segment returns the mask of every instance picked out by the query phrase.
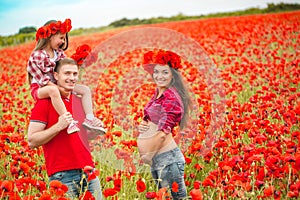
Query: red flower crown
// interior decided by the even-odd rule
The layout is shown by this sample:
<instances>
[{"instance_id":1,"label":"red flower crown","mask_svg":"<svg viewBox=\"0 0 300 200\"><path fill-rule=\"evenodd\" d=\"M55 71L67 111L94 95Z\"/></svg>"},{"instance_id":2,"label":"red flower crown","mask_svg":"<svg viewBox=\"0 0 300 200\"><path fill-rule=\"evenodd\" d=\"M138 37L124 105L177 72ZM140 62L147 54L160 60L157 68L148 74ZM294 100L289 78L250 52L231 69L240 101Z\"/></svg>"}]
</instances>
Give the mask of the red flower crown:
<instances>
[{"instance_id":1,"label":"red flower crown","mask_svg":"<svg viewBox=\"0 0 300 200\"><path fill-rule=\"evenodd\" d=\"M64 34L64 33L68 33L71 29L72 28L71 21L70 19L66 19L63 23L61 21L53 22L47 25L41 27L37 30L36 37L36 41L37 41L42 38L47 38L51 36L52 35L56 34L58 31Z\"/></svg>"},{"instance_id":2,"label":"red flower crown","mask_svg":"<svg viewBox=\"0 0 300 200\"><path fill-rule=\"evenodd\" d=\"M168 65L173 68L175 69L179 69L182 68L180 56L175 53L171 52L172 51L167 51L159 49L159 50L150 51L144 54L144 58L143 63L145 65L153 64Z\"/></svg>"}]
</instances>

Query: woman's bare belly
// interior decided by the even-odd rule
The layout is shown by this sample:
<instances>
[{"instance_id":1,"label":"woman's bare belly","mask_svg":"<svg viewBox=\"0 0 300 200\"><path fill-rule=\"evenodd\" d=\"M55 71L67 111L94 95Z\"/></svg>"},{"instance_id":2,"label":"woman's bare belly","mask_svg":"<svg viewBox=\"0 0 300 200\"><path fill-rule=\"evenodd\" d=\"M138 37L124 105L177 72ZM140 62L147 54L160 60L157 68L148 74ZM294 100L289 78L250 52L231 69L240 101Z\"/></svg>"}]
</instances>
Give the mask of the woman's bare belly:
<instances>
[{"instance_id":1,"label":"woman's bare belly","mask_svg":"<svg viewBox=\"0 0 300 200\"><path fill-rule=\"evenodd\" d=\"M166 137L162 145L161 149L160 149L156 152L150 152L151 147L154 145L153 142L153 138L158 132L158 126L155 124L151 122L149 122L149 129L146 131L140 134L137 139L137 145L139 152L141 156L147 153L151 153L158 154L171 150L177 147L177 145L174 140L171 133L166 135Z\"/></svg>"}]
</instances>

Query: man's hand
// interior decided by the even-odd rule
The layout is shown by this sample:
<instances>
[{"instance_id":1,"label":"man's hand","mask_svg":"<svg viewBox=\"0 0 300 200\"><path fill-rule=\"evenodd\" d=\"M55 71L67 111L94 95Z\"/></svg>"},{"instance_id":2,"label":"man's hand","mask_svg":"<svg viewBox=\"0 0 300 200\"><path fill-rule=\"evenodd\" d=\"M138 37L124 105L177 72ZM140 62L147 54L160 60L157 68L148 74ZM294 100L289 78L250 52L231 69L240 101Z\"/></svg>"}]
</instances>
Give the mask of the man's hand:
<instances>
[{"instance_id":1,"label":"man's hand","mask_svg":"<svg viewBox=\"0 0 300 200\"><path fill-rule=\"evenodd\" d=\"M62 130L68 127L68 126L73 120L73 118L70 112L67 112L63 114L64 115L59 116L57 124L61 129Z\"/></svg>"}]
</instances>

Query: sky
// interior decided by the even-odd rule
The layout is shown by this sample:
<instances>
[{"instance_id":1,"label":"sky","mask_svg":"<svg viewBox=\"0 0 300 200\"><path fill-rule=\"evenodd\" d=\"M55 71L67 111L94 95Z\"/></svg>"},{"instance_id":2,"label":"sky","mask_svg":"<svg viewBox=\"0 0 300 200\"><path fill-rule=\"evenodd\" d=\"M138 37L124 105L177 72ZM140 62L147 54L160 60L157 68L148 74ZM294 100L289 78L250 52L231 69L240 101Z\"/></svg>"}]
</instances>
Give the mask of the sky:
<instances>
[{"instance_id":1,"label":"sky","mask_svg":"<svg viewBox=\"0 0 300 200\"><path fill-rule=\"evenodd\" d=\"M5 36L14 34L18 32L20 28L31 26L38 28L48 21L53 19L63 21L69 17L72 21L73 29L80 28L86 28L106 26L115 21L124 18L130 19L137 18L142 19L161 16L168 17L179 14L190 15L199 15L212 13L242 10L252 7L263 8L267 7L268 3L300 3L300 0L27 0L0 0L0 35Z\"/></svg>"}]
</instances>

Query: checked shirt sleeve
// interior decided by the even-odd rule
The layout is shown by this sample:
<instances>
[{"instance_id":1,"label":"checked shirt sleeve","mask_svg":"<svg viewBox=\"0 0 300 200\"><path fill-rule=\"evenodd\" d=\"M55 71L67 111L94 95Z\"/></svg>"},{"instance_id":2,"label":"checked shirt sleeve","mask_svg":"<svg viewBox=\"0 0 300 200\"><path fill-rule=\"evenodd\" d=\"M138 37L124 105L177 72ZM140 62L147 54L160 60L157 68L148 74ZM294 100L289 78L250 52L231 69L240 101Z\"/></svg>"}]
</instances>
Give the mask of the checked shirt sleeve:
<instances>
[{"instance_id":1,"label":"checked shirt sleeve","mask_svg":"<svg viewBox=\"0 0 300 200\"><path fill-rule=\"evenodd\" d=\"M180 122L182 117L183 111L184 110L181 103L179 99L177 99L174 95L173 97L168 95L168 96L164 101L162 104L161 117L158 124L158 130L161 131L165 132L167 134L171 133L174 127Z\"/></svg>"},{"instance_id":2,"label":"checked shirt sleeve","mask_svg":"<svg viewBox=\"0 0 300 200\"><path fill-rule=\"evenodd\" d=\"M28 64L27 70L38 83L41 86L45 86L51 79L51 78L47 73L51 72L51 67L46 67L50 65L50 63L49 59L45 53L41 51L36 51L32 53L29 59Z\"/></svg>"}]
</instances>

